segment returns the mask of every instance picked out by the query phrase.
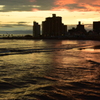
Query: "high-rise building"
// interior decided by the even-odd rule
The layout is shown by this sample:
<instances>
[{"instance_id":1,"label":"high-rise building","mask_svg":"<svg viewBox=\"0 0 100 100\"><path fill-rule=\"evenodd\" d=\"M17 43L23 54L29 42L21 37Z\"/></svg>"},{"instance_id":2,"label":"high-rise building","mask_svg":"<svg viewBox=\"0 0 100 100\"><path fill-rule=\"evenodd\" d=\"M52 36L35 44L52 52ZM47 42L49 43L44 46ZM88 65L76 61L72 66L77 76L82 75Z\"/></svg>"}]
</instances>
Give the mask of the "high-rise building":
<instances>
[{"instance_id":1,"label":"high-rise building","mask_svg":"<svg viewBox=\"0 0 100 100\"><path fill-rule=\"evenodd\" d=\"M98 34L100 33L100 21L97 21L93 22L93 31Z\"/></svg>"},{"instance_id":2,"label":"high-rise building","mask_svg":"<svg viewBox=\"0 0 100 100\"><path fill-rule=\"evenodd\" d=\"M67 26L62 23L62 18L60 17L56 17L56 14L52 14L54 15L51 17L46 18L46 20L42 22L42 36L45 37L51 37L64 36L66 34L67 30Z\"/></svg>"},{"instance_id":3,"label":"high-rise building","mask_svg":"<svg viewBox=\"0 0 100 100\"><path fill-rule=\"evenodd\" d=\"M33 25L33 37L40 37L40 25L36 22L34 20Z\"/></svg>"}]
</instances>

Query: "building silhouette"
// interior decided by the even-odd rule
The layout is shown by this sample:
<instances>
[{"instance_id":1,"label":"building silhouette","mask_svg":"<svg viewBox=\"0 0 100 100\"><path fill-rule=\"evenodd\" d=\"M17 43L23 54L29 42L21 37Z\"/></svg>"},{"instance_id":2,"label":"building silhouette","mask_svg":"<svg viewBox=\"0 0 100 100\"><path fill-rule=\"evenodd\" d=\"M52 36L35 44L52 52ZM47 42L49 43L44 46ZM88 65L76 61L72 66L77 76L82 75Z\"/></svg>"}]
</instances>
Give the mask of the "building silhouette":
<instances>
[{"instance_id":1,"label":"building silhouette","mask_svg":"<svg viewBox=\"0 0 100 100\"><path fill-rule=\"evenodd\" d=\"M60 17L56 17L56 14L53 14L52 17L50 17L46 18L46 20L42 22L42 36L45 37L57 37L66 35L67 29L67 25L64 25L62 22L62 18Z\"/></svg>"},{"instance_id":2,"label":"building silhouette","mask_svg":"<svg viewBox=\"0 0 100 100\"><path fill-rule=\"evenodd\" d=\"M40 37L40 25L36 22L34 20L33 25L33 37Z\"/></svg>"},{"instance_id":3,"label":"building silhouette","mask_svg":"<svg viewBox=\"0 0 100 100\"><path fill-rule=\"evenodd\" d=\"M76 29L80 31L84 30L84 25L82 25L80 21L79 21Z\"/></svg>"},{"instance_id":4,"label":"building silhouette","mask_svg":"<svg viewBox=\"0 0 100 100\"><path fill-rule=\"evenodd\" d=\"M93 31L98 34L100 33L100 21L97 21L93 22Z\"/></svg>"},{"instance_id":5,"label":"building silhouette","mask_svg":"<svg viewBox=\"0 0 100 100\"><path fill-rule=\"evenodd\" d=\"M76 32L80 33L78 34L82 34L86 33L86 31L84 27L84 24L83 26L79 20L77 27L76 28Z\"/></svg>"},{"instance_id":6,"label":"building silhouette","mask_svg":"<svg viewBox=\"0 0 100 100\"><path fill-rule=\"evenodd\" d=\"M75 35L83 35L87 33L84 27L84 24L83 26L79 20L77 27L75 29L74 27L68 31L70 34Z\"/></svg>"}]
</instances>

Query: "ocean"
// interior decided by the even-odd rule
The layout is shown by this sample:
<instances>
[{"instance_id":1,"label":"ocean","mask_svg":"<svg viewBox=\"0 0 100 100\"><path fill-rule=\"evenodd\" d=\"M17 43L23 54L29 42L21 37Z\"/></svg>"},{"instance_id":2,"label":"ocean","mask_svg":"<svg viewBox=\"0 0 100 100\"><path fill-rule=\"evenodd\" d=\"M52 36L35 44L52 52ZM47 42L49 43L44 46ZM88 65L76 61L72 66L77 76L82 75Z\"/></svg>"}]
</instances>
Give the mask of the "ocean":
<instances>
[{"instance_id":1,"label":"ocean","mask_svg":"<svg viewBox=\"0 0 100 100\"><path fill-rule=\"evenodd\" d=\"M100 41L84 40L12 40L0 39L0 100L100 100L100 47Z\"/></svg>"}]
</instances>

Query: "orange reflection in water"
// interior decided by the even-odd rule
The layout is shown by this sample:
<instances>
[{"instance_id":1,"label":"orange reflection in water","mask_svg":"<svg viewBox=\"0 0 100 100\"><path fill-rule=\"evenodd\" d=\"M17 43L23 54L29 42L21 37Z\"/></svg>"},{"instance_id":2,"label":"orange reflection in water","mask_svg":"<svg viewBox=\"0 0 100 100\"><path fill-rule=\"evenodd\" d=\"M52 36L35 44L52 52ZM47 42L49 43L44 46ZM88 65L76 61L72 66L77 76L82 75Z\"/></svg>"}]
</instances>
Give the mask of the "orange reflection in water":
<instances>
[{"instance_id":1,"label":"orange reflection in water","mask_svg":"<svg viewBox=\"0 0 100 100\"><path fill-rule=\"evenodd\" d=\"M95 49L91 48L87 48L82 50L83 51L94 52L100 52L100 49Z\"/></svg>"},{"instance_id":2,"label":"orange reflection in water","mask_svg":"<svg viewBox=\"0 0 100 100\"><path fill-rule=\"evenodd\" d=\"M82 55L85 59L90 60L97 62L100 62L100 56L99 58L100 49L86 48L88 49L83 49L82 51ZM83 51L84 51L84 52L83 53Z\"/></svg>"},{"instance_id":3,"label":"orange reflection in water","mask_svg":"<svg viewBox=\"0 0 100 100\"><path fill-rule=\"evenodd\" d=\"M62 44L78 44L78 41L74 40L73 41L67 40L68 41L64 40L63 39Z\"/></svg>"}]
</instances>

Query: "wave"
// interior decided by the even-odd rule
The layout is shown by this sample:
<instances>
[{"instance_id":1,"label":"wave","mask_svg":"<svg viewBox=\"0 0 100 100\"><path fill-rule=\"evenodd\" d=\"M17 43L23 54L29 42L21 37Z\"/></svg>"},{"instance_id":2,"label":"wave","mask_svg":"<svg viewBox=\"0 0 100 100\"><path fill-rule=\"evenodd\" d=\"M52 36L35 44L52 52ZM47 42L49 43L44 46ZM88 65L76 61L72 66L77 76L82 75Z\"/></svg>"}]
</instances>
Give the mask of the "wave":
<instances>
[{"instance_id":1,"label":"wave","mask_svg":"<svg viewBox=\"0 0 100 100\"><path fill-rule=\"evenodd\" d=\"M71 49L73 48L51 48L37 49L19 49L15 48L15 49L10 48L12 49L8 49L4 48L6 49L2 48L4 49L0 49L0 56L11 55L19 54L23 54L36 53L47 52L51 52L56 51L63 50L67 49L65 50Z\"/></svg>"},{"instance_id":2,"label":"wave","mask_svg":"<svg viewBox=\"0 0 100 100\"><path fill-rule=\"evenodd\" d=\"M89 62L93 64L97 64L100 65L100 63L92 60L86 60Z\"/></svg>"},{"instance_id":3,"label":"wave","mask_svg":"<svg viewBox=\"0 0 100 100\"><path fill-rule=\"evenodd\" d=\"M22 48L0 48L0 56L12 55L19 54L24 54L35 53L48 52L58 51L63 50L67 50L71 49L76 50L80 50L78 48L81 46L77 46L73 45L74 46L65 45L67 46L63 45L61 47L53 48L42 48L36 49ZM83 46L80 47L84 47L85 46Z\"/></svg>"},{"instance_id":4,"label":"wave","mask_svg":"<svg viewBox=\"0 0 100 100\"><path fill-rule=\"evenodd\" d=\"M62 85L64 84L58 85L60 84L48 84L44 85L42 84L38 84L35 88L34 85L36 84L31 84L25 87L26 86L22 87L19 87L18 86L18 84L16 85L10 83L2 82L0 84L0 89L8 89L8 90L12 89L17 88L17 91L15 92L14 93L12 90L11 95L12 93L12 92L15 97L12 98L14 99L8 99L10 98L9 96L7 100L100 100L100 83L98 83L79 81L81 82L70 82L66 84ZM25 92L26 93L21 93L24 94L20 96L21 92L24 92L22 91L21 90L21 89L25 88L23 89L27 88ZM19 93L18 91L18 88L20 89L20 91ZM23 86L23 84L21 84L19 85ZM17 93L17 97L16 95Z\"/></svg>"}]
</instances>

